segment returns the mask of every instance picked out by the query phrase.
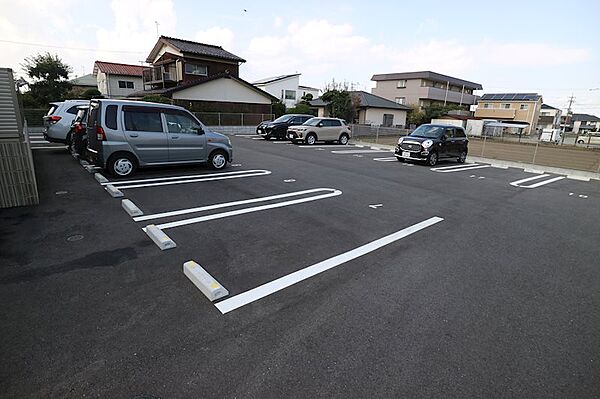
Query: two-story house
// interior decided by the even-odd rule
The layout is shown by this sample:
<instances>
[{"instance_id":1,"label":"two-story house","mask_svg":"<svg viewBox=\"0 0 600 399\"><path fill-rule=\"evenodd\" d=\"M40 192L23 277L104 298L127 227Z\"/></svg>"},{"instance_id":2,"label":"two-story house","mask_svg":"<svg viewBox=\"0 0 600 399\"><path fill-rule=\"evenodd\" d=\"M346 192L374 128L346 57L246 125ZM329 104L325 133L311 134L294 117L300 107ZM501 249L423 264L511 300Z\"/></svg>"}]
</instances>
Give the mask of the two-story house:
<instances>
[{"instance_id":1,"label":"two-story house","mask_svg":"<svg viewBox=\"0 0 600 399\"><path fill-rule=\"evenodd\" d=\"M573 133L579 134L583 132L593 131L596 132L600 131L600 118L594 115L588 114L583 114L573 113L572 118L573 127L572 129Z\"/></svg>"},{"instance_id":2,"label":"two-story house","mask_svg":"<svg viewBox=\"0 0 600 399\"><path fill-rule=\"evenodd\" d=\"M288 108L296 105L306 94L310 93L314 99L319 98L320 89L300 85L299 78L302 74L291 74L289 75L282 75L258 80L253 82L254 85L266 91L272 95L279 98L282 103Z\"/></svg>"},{"instance_id":3,"label":"two-story house","mask_svg":"<svg viewBox=\"0 0 600 399\"><path fill-rule=\"evenodd\" d=\"M551 106L547 104L542 104L538 120L538 129L546 130L547 131L561 128L560 127L560 124L562 112L560 109Z\"/></svg>"},{"instance_id":4,"label":"two-story house","mask_svg":"<svg viewBox=\"0 0 600 399\"><path fill-rule=\"evenodd\" d=\"M468 110L470 106L475 104L478 97L472 93L476 90L482 90L482 85L477 83L429 71L422 71L418 72L412 72L381 74L373 75L372 79L376 84L371 93L403 105L417 106L421 109L433 105L454 105L463 107Z\"/></svg>"},{"instance_id":5,"label":"two-story house","mask_svg":"<svg viewBox=\"0 0 600 399\"><path fill-rule=\"evenodd\" d=\"M173 103L197 112L241 113L272 114L272 103L278 99L239 77L239 66L246 61L219 46L170 37L160 36L146 60L151 66L143 68L143 89L131 94L130 97L139 98L149 95L160 95L171 99Z\"/></svg>"},{"instance_id":6,"label":"two-story house","mask_svg":"<svg viewBox=\"0 0 600 399\"><path fill-rule=\"evenodd\" d=\"M535 133L543 101L542 96L536 93L501 93L497 94L484 94L478 102L474 116L483 119L492 119L504 121L508 121L520 123L524 125L524 134L530 134Z\"/></svg>"},{"instance_id":7,"label":"two-story house","mask_svg":"<svg viewBox=\"0 0 600 399\"><path fill-rule=\"evenodd\" d=\"M133 93L142 89L142 76L143 66L109 62L99 61L95 61L93 70L97 83L97 88L105 98L124 98Z\"/></svg>"}]
</instances>

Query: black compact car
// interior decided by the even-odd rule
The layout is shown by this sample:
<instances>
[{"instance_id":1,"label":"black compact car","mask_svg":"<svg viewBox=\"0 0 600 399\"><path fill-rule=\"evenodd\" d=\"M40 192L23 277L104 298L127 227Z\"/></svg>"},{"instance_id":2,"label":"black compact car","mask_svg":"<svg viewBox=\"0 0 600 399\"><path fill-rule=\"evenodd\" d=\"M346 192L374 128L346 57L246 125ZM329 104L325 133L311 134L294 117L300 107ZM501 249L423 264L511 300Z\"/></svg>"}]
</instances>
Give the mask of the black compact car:
<instances>
[{"instance_id":1,"label":"black compact car","mask_svg":"<svg viewBox=\"0 0 600 399\"><path fill-rule=\"evenodd\" d=\"M468 151L468 140L463 128L458 126L446 125L425 124L420 126L407 136L401 137L395 150L395 155L398 161L410 160L417 161L424 161L431 166L435 166L440 159L449 158L454 158L460 163L464 163L466 159Z\"/></svg>"},{"instance_id":2,"label":"black compact car","mask_svg":"<svg viewBox=\"0 0 600 399\"><path fill-rule=\"evenodd\" d=\"M288 127L293 126L301 125L305 122L313 117L313 115L299 114L286 114L272 121L267 121L263 122L257 126L256 133L268 140L272 138L281 139L287 139L287 133Z\"/></svg>"}]
</instances>

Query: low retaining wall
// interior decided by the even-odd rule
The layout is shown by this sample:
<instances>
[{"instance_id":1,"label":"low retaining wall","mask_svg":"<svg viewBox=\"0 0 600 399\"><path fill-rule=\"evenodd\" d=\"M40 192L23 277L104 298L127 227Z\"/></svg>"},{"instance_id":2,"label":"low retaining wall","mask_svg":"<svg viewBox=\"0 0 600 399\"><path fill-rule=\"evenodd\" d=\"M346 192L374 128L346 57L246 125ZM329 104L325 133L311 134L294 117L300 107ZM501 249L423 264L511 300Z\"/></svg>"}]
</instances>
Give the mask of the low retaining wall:
<instances>
[{"instance_id":1,"label":"low retaining wall","mask_svg":"<svg viewBox=\"0 0 600 399\"><path fill-rule=\"evenodd\" d=\"M208 129L212 131L227 135L246 134L256 134L256 126L207 126Z\"/></svg>"}]
</instances>

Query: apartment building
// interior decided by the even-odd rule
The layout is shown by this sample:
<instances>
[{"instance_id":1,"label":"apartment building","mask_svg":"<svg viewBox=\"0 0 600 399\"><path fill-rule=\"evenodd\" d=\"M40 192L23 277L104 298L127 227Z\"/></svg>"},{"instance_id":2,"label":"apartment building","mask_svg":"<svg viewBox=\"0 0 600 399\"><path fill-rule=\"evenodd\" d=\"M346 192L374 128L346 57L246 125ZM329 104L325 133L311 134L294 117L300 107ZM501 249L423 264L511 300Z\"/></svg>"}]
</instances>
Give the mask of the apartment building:
<instances>
[{"instance_id":1,"label":"apartment building","mask_svg":"<svg viewBox=\"0 0 600 399\"><path fill-rule=\"evenodd\" d=\"M560 129L560 124L562 111L559 109L551 106L547 104L542 104L538 120L538 129L547 130Z\"/></svg>"},{"instance_id":2,"label":"apartment building","mask_svg":"<svg viewBox=\"0 0 600 399\"><path fill-rule=\"evenodd\" d=\"M479 99L474 116L477 118L516 122L524 125L523 133L527 134L531 134L536 132L543 101L542 96L536 93L501 93L497 94L485 94Z\"/></svg>"},{"instance_id":3,"label":"apartment building","mask_svg":"<svg viewBox=\"0 0 600 399\"><path fill-rule=\"evenodd\" d=\"M371 93L403 105L416 106L422 108L434 105L456 105L469 109L470 105L476 104L478 97L472 93L476 90L484 89L481 84L441 74L429 71L412 72L381 74L373 75L372 79L376 84Z\"/></svg>"}]
</instances>

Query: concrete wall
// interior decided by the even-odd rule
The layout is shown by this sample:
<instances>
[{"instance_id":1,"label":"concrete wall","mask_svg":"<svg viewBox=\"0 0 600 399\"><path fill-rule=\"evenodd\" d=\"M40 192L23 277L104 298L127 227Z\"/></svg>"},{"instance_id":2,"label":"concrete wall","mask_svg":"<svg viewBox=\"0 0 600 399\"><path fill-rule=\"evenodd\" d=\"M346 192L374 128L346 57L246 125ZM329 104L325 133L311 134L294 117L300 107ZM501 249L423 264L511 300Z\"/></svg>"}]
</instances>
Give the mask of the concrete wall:
<instances>
[{"instance_id":1,"label":"concrete wall","mask_svg":"<svg viewBox=\"0 0 600 399\"><path fill-rule=\"evenodd\" d=\"M392 126L400 126L404 127L406 124L406 120L407 112L403 110L399 110L378 108L367 108L364 114L364 124L368 124L383 125L383 118L384 114L389 114L393 115L393 119Z\"/></svg>"},{"instance_id":2,"label":"concrete wall","mask_svg":"<svg viewBox=\"0 0 600 399\"><path fill-rule=\"evenodd\" d=\"M451 119L438 118L436 119L432 119L431 122L433 124L441 124L446 125L459 126L464 128L466 125L466 121L461 120Z\"/></svg>"},{"instance_id":3,"label":"concrete wall","mask_svg":"<svg viewBox=\"0 0 600 399\"><path fill-rule=\"evenodd\" d=\"M104 96L108 98L125 98L130 94L137 91L143 90L142 76L134 76L112 75L99 71L96 76L98 85L98 89L102 94ZM128 81L133 82L134 86L133 89L119 88L119 81Z\"/></svg>"},{"instance_id":4,"label":"concrete wall","mask_svg":"<svg viewBox=\"0 0 600 399\"><path fill-rule=\"evenodd\" d=\"M173 93L173 100L197 100L208 101L231 102L244 103L267 104L271 105L271 99L264 96L244 85L232 79L222 78L211 81L179 91Z\"/></svg>"}]
</instances>

